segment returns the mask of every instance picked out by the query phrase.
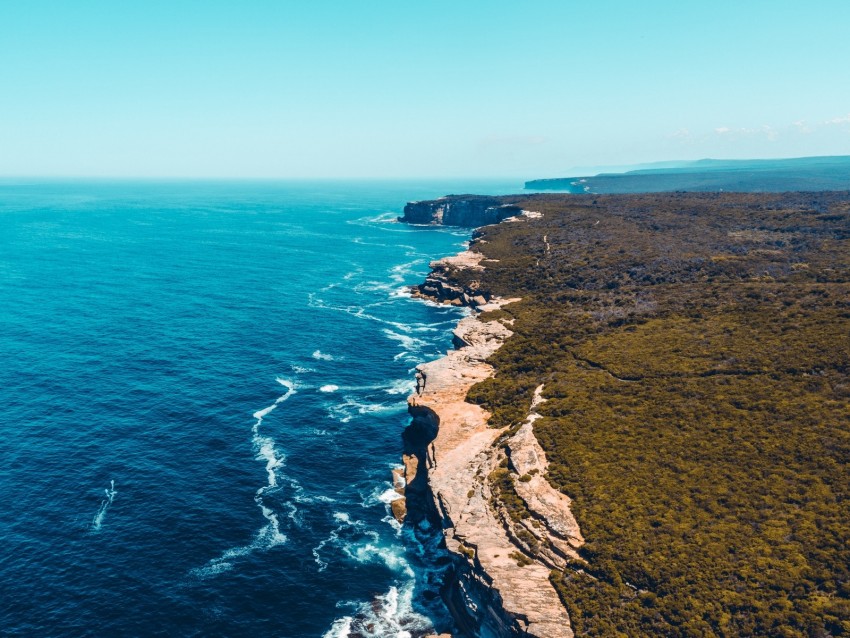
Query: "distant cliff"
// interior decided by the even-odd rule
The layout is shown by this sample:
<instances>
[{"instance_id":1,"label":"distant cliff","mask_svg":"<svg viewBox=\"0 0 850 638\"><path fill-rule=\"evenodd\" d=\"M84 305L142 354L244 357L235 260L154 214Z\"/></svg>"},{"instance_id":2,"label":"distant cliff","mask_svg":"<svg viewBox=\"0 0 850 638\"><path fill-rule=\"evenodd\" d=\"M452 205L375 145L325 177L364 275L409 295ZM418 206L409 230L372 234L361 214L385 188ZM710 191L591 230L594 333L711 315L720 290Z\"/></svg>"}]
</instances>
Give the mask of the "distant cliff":
<instances>
[{"instance_id":1,"label":"distant cliff","mask_svg":"<svg viewBox=\"0 0 850 638\"><path fill-rule=\"evenodd\" d=\"M575 194L580 193L607 194L684 191L695 192L772 192L850 190L850 156L836 156L765 160L701 160L672 167L640 169L618 174L613 173L590 176L531 180L525 183L525 188L531 190L557 190Z\"/></svg>"},{"instance_id":2,"label":"distant cliff","mask_svg":"<svg viewBox=\"0 0 850 638\"><path fill-rule=\"evenodd\" d=\"M435 200L411 202L405 206L403 215L397 219L401 222L425 225L442 225L466 227L472 228L497 223L507 218L520 214L522 210L519 206L504 203L503 198L486 196L464 195L451 195Z\"/></svg>"},{"instance_id":3,"label":"distant cliff","mask_svg":"<svg viewBox=\"0 0 850 638\"><path fill-rule=\"evenodd\" d=\"M574 194L590 192L590 188L585 186L588 179L594 179L596 178L573 177L566 177L564 178L551 178L531 180L525 182L524 187L526 190L561 191Z\"/></svg>"}]
</instances>

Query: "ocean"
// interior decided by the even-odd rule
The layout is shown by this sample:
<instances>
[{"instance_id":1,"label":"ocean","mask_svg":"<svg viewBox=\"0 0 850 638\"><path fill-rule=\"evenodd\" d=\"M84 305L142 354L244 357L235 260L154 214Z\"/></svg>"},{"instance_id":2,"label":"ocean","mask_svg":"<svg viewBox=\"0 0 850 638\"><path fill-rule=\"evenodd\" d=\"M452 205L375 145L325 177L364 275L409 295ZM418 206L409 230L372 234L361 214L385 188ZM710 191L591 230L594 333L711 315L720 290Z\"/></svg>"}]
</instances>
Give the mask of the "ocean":
<instances>
[{"instance_id":1,"label":"ocean","mask_svg":"<svg viewBox=\"0 0 850 638\"><path fill-rule=\"evenodd\" d=\"M0 634L28 636L152 636L413 637L451 629L451 620L437 593L448 561L439 546L440 530L400 527L390 515L391 469L399 464L414 367L451 348L451 331L463 311L411 299L406 288L424 279L431 260L459 251L470 237L466 229L408 227L394 221L406 201L464 192L495 194L519 191L521 184L505 182L171 182L5 180L0 191Z\"/></svg>"}]
</instances>

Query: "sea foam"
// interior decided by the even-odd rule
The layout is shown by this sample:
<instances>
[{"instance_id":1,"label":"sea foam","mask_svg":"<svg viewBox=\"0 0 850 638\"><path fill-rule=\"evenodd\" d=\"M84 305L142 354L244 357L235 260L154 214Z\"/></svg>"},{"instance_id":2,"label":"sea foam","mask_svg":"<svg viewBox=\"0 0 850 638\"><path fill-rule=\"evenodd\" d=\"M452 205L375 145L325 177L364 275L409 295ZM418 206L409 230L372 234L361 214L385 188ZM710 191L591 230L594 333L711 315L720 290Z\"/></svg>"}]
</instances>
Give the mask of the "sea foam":
<instances>
[{"instance_id":1,"label":"sea foam","mask_svg":"<svg viewBox=\"0 0 850 638\"><path fill-rule=\"evenodd\" d=\"M328 631L324 634L323 638L349 638L356 635L365 638L410 638L415 635L424 635L433 629L430 620L413 609L413 583L407 583L400 586L392 586L385 594L376 596L374 600L360 606L353 616L345 616L336 620Z\"/></svg>"},{"instance_id":2,"label":"sea foam","mask_svg":"<svg viewBox=\"0 0 850 638\"><path fill-rule=\"evenodd\" d=\"M102 501L98 510L94 517L90 528L92 532L97 532L101 530L102 524L107 511L109 507L112 503L116 494L115 485L115 480L110 480L110 488L105 488L105 497Z\"/></svg>"},{"instance_id":3,"label":"sea foam","mask_svg":"<svg viewBox=\"0 0 850 638\"><path fill-rule=\"evenodd\" d=\"M256 534L250 544L226 550L222 555L209 561L204 567L193 569L190 573L199 578L210 577L232 569L233 559L245 556L256 550L268 550L287 541L286 535L282 532L278 514L265 502L265 495L278 487L278 471L285 465L285 455L277 448L275 439L261 432L262 420L297 391L294 382L278 376L275 380L288 390L270 405L253 413L255 421L252 427L252 440L256 460L265 461L267 483L259 488L255 493L254 500L267 522ZM290 518L297 522L297 510L293 504L287 504Z\"/></svg>"}]
</instances>

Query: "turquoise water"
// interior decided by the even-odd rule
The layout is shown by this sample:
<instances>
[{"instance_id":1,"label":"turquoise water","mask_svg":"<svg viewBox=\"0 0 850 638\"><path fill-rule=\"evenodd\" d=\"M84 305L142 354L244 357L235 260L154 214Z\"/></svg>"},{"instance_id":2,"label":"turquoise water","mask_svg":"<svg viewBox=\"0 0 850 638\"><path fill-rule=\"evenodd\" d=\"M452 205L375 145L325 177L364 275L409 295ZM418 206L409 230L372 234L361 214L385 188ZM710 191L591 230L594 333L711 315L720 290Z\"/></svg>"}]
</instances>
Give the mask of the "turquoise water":
<instances>
[{"instance_id":1,"label":"turquoise water","mask_svg":"<svg viewBox=\"0 0 850 638\"><path fill-rule=\"evenodd\" d=\"M0 630L11 635L64 636L408 636L452 627L437 593L446 563L434 529L400 529L389 515L391 467L398 465L414 366L450 348L450 331L461 312L409 299L404 288L423 279L430 260L458 251L469 237L465 230L412 228L393 222L406 201L457 192L501 193L519 190L513 183L258 183L0 182L0 539Z\"/></svg>"}]
</instances>

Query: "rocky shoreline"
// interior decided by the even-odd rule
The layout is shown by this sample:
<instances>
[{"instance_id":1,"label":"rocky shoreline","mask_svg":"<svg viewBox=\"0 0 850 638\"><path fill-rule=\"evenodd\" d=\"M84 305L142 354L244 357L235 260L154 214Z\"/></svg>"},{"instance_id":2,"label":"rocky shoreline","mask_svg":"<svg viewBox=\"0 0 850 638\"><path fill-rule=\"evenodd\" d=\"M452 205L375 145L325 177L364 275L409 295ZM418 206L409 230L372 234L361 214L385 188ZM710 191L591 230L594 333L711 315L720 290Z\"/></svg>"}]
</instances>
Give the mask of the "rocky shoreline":
<instances>
[{"instance_id":1,"label":"rocky shoreline","mask_svg":"<svg viewBox=\"0 0 850 638\"><path fill-rule=\"evenodd\" d=\"M441 303L468 306L475 313L461 320L454 332L455 349L442 358L417 367L417 391L407 400L412 420L404 435L404 467L395 473L395 487L403 497L393 502L393 511L398 519L415 526L425 519L443 529L446 546L454 558L454 575L445 582L442 595L464 636L536 636L542 638L571 638L570 619L550 580L550 571L578 558L576 551L584 541L570 509L570 499L550 486L545 477L548 462L533 433L536 406L543 400L544 386L538 387L526 421L517 428L489 428L489 412L465 401L470 387L495 373L486 360L512 335L506 320L483 321L478 313L496 310L518 299L497 299L472 283L463 288L452 284L447 274L454 269L483 270L481 252L468 251L432 263L432 273L413 295ZM514 519L501 501L494 482L509 480L531 516Z\"/></svg>"},{"instance_id":2,"label":"rocky shoreline","mask_svg":"<svg viewBox=\"0 0 850 638\"><path fill-rule=\"evenodd\" d=\"M435 301L487 310L495 295L524 299L464 321L454 338L459 349L441 362L422 366L419 390L410 403L420 431L417 465L406 469L444 535L455 573L440 572L459 636L570 635L559 611L546 587L545 568L576 634L591 636L634 635L840 635L847 629L850 522L841 506L850 496L848 468L848 349L835 346L847 342L850 292L850 208L847 193L718 194L534 195L501 199L543 215L478 228L468 254L439 262L417 293ZM466 325L477 320L480 331L495 324L497 335L467 334ZM462 390L483 376L466 394L491 416L465 405ZM583 526L580 532L565 506L570 505Z\"/></svg>"}]
</instances>

